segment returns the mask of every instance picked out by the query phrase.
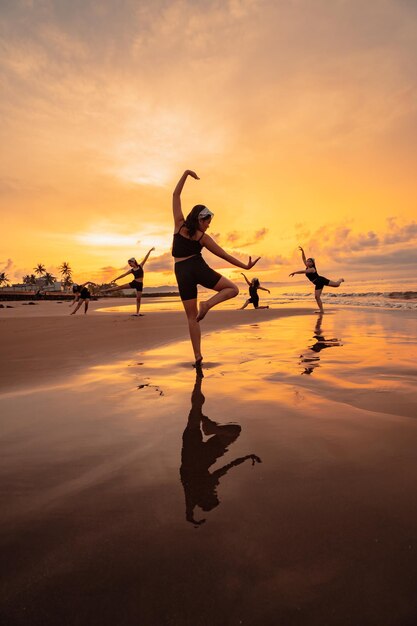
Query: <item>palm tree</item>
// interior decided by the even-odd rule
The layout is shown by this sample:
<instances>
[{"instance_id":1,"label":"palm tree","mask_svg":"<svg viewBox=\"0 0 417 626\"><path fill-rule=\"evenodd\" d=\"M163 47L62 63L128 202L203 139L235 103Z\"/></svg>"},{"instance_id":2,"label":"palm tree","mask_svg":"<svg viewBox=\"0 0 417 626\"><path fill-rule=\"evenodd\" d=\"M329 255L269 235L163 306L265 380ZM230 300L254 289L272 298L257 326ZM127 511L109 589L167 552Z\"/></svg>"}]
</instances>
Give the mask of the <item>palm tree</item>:
<instances>
[{"instance_id":1,"label":"palm tree","mask_svg":"<svg viewBox=\"0 0 417 626\"><path fill-rule=\"evenodd\" d=\"M0 272L0 286L2 286L6 285L10 282L8 276L4 273L6 272Z\"/></svg>"},{"instance_id":2,"label":"palm tree","mask_svg":"<svg viewBox=\"0 0 417 626\"><path fill-rule=\"evenodd\" d=\"M41 276L46 272L45 266L43 264L39 263L34 269L36 275Z\"/></svg>"},{"instance_id":3,"label":"palm tree","mask_svg":"<svg viewBox=\"0 0 417 626\"><path fill-rule=\"evenodd\" d=\"M37 280L35 275L33 274L31 274L29 278L30 278L29 284L35 285L36 284L36 280Z\"/></svg>"},{"instance_id":4,"label":"palm tree","mask_svg":"<svg viewBox=\"0 0 417 626\"><path fill-rule=\"evenodd\" d=\"M72 274L72 268L71 268L69 263L67 262L62 262L59 268L60 272L64 279L68 278L67 277L71 278Z\"/></svg>"},{"instance_id":5,"label":"palm tree","mask_svg":"<svg viewBox=\"0 0 417 626\"><path fill-rule=\"evenodd\" d=\"M69 287L72 283L72 270L69 263L67 262L62 262L59 268L63 281L63 286L65 287Z\"/></svg>"},{"instance_id":6,"label":"palm tree","mask_svg":"<svg viewBox=\"0 0 417 626\"><path fill-rule=\"evenodd\" d=\"M53 285L56 279L55 275L54 277L50 272L45 272L44 276L45 286L49 285Z\"/></svg>"},{"instance_id":7,"label":"palm tree","mask_svg":"<svg viewBox=\"0 0 417 626\"><path fill-rule=\"evenodd\" d=\"M31 284L31 276L29 275L25 275L22 279L23 284Z\"/></svg>"}]
</instances>

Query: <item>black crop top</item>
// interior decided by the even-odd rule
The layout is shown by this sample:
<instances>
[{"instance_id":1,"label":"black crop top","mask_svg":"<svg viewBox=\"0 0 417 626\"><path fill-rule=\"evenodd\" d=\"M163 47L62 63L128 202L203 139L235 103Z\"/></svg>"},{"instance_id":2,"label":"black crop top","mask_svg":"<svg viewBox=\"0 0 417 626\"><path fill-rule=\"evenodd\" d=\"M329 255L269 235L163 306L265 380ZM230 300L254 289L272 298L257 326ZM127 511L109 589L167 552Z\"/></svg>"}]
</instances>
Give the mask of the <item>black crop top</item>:
<instances>
[{"instance_id":1,"label":"black crop top","mask_svg":"<svg viewBox=\"0 0 417 626\"><path fill-rule=\"evenodd\" d=\"M179 233L183 227L184 223L176 234L175 232L173 238L172 252L172 256L177 258L186 257L194 255L200 254L203 246L200 243L200 241L204 235L204 233L198 240L189 239Z\"/></svg>"},{"instance_id":2,"label":"black crop top","mask_svg":"<svg viewBox=\"0 0 417 626\"><path fill-rule=\"evenodd\" d=\"M311 282L315 282L319 276L317 272L317 270L313 271L315 272L306 272L306 276Z\"/></svg>"},{"instance_id":3,"label":"black crop top","mask_svg":"<svg viewBox=\"0 0 417 626\"><path fill-rule=\"evenodd\" d=\"M137 267L139 268L133 269L132 267L131 272L135 279L143 278L144 274L144 272L142 266Z\"/></svg>"}]
</instances>

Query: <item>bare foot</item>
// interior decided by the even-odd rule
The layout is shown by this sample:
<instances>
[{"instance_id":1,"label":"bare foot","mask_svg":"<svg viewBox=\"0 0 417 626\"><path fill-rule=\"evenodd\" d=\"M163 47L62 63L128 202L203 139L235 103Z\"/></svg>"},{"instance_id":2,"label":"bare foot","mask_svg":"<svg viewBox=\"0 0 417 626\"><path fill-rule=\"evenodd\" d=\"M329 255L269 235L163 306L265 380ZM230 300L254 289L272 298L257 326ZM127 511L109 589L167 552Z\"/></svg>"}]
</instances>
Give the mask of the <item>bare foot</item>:
<instances>
[{"instance_id":1,"label":"bare foot","mask_svg":"<svg viewBox=\"0 0 417 626\"><path fill-rule=\"evenodd\" d=\"M340 278L339 281L341 283L345 282L345 279L344 278Z\"/></svg>"},{"instance_id":2,"label":"bare foot","mask_svg":"<svg viewBox=\"0 0 417 626\"><path fill-rule=\"evenodd\" d=\"M199 311L197 316L196 319L197 322L201 321L205 316L207 313L209 309L206 302L205 301L201 301L199 305Z\"/></svg>"}]
</instances>

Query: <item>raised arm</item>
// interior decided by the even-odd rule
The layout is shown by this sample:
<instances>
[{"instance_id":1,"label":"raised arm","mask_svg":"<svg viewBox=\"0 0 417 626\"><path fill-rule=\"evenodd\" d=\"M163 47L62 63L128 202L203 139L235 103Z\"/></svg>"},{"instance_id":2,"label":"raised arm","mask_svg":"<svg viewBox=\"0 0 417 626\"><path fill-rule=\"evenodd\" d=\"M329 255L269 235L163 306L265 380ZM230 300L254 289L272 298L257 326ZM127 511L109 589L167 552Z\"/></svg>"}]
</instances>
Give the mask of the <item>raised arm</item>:
<instances>
[{"instance_id":1,"label":"raised arm","mask_svg":"<svg viewBox=\"0 0 417 626\"><path fill-rule=\"evenodd\" d=\"M173 195L173 214L174 218L175 228L178 228L184 220L184 216L182 211L181 200L181 193L188 176L190 176L198 180L200 180L196 173L190 170L186 170L178 182L174 190Z\"/></svg>"},{"instance_id":2,"label":"raised arm","mask_svg":"<svg viewBox=\"0 0 417 626\"><path fill-rule=\"evenodd\" d=\"M229 254L222 248L208 235L205 233L201 240L201 244L205 247L211 252L217 256L225 260L229 263L238 267L249 270L258 262L261 257L257 257L254 261L250 256L248 263L244 263L238 259L234 257Z\"/></svg>"},{"instance_id":3,"label":"raised arm","mask_svg":"<svg viewBox=\"0 0 417 626\"><path fill-rule=\"evenodd\" d=\"M258 289L263 290L269 293L270 295L270 290L261 286L259 286Z\"/></svg>"},{"instance_id":4,"label":"raised arm","mask_svg":"<svg viewBox=\"0 0 417 626\"><path fill-rule=\"evenodd\" d=\"M301 250L302 258L304 265L307 265L306 261L306 257L303 249L300 245L299 248L300 252Z\"/></svg>"},{"instance_id":5,"label":"raised arm","mask_svg":"<svg viewBox=\"0 0 417 626\"><path fill-rule=\"evenodd\" d=\"M241 274L244 278L247 284L250 286L251 284L250 282L244 273L242 272Z\"/></svg>"},{"instance_id":6,"label":"raised arm","mask_svg":"<svg viewBox=\"0 0 417 626\"><path fill-rule=\"evenodd\" d=\"M148 258L152 251L156 250L154 249L156 248L152 247L145 256L144 258L140 264L142 267L145 264Z\"/></svg>"}]
</instances>

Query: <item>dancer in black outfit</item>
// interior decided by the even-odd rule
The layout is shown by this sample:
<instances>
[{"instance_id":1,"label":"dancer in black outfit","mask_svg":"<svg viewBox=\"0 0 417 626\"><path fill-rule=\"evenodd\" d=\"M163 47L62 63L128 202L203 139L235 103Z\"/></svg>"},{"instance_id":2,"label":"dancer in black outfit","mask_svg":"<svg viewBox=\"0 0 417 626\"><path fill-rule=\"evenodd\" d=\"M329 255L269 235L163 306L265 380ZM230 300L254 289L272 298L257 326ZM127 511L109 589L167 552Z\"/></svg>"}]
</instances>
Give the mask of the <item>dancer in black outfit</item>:
<instances>
[{"instance_id":1,"label":"dancer in black outfit","mask_svg":"<svg viewBox=\"0 0 417 626\"><path fill-rule=\"evenodd\" d=\"M110 282L115 282L120 279L132 274L134 278L131 282L101 290L100 293L106 293L124 290L124 289L131 288L136 290L136 316L139 316L143 286L143 282L144 272L143 268L151 252L155 250L154 246L147 253L141 263L137 263L136 259L132 257L128 261L130 269Z\"/></svg>"},{"instance_id":2,"label":"dancer in black outfit","mask_svg":"<svg viewBox=\"0 0 417 626\"><path fill-rule=\"evenodd\" d=\"M315 298L319 307L320 313L324 313L321 297L322 290L324 286L328 286L338 288L344 280L344 278L334 281L319 275L317 271L314 258L306 258L303 248L299 246L302 255L302 259L307 269L293 272L288 276L292 277L297 274L305 274L308 279L315 285Z\"/></svg>"},{"instance_id":3,"label":"dancer in black outfit","mask_svg":"<svg viewBox=\"0 0 417 626\"><path fill-rule=\"evenodd\" d=\"M270 290L265 288L261 286L258 278L253 278L250 282L244 273L241 273L249 287L249 297L244 304L240 309L241 310L245 309L251 302L255 309L269 309L269 305L263 306L259 306L259 297L257 292L259 289L268 292L270 295Z\"/></svg>"},{"instance_id":4,"label":"dancer in black outfit","mask_svg":"<svg viewBox=\"0 0 417 626\"><path fill-rule=\"evenodd\" d=\"M72 307L77 302L77 306L71 313L71 315L74 315L82 305L84 303L85 307L84 310L84 314L87 313L91 296L90 292L86 286L89 284L94 285L93 281L88 281L80 285L74 284L72 288L74 294L74 298L69 306Z\"/></svg>"},{"instance_id":5,"label":"dancer in black outfit","mask_svg":"<svg viewBox=\"0 0 417 626\"><path fill-rule=\"evenodd\" d=\"M211 308L224 301L238 295L239 289L234 283L209 267L201 255L202 248L205 247L214 254L232 264L243 269L249 269L255 265L260 257L254 260L250 257L246 264L225 252L206 232L214 215L205 205L195 205L185 220L182 210L181 201L181 193L188 176L198 180L197 174L190 170L186 170L178 182L173 193L174 234L173 238L172 255L175 259L175 271L181 299L187 316L191 341L194 352L196 366L200 366L203 358L201 352L201 332L199 323ZM218 292L206 301L201 301L197 312L198 284Z\"/></svg>"},{"instance_id":6,"label":"dancer in black outfit","mask_svg":"<svg viewBox=\"0 0 417 626\"><path fill-rule=\"evenodd\" d=\"M206 519L196 520L194 514L194 510L197 505L205 512L210 511L217 506L220 502L216 492L220 480L231 468L242 464L247 460L251 460L252 464L261 463L261 459L256 455L252 454L237 458L226 465L211 473L209 469L214 463L228 451L228 447L239 437L242 428L236 424L220 425L203 414L202 409L205 399L201 389L203 376L200 369L196 375L196 379L191 399L191 408L183 435L180 475L185 494L186 520L196 527L204 523ZM208 438L204 442L203 434Z\"/></svg>"}]
</instances>

